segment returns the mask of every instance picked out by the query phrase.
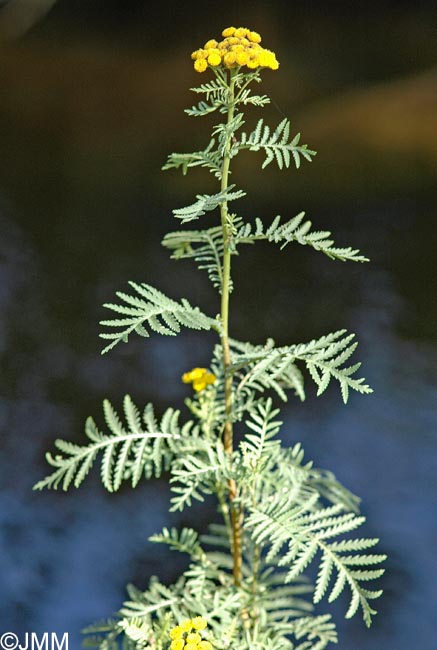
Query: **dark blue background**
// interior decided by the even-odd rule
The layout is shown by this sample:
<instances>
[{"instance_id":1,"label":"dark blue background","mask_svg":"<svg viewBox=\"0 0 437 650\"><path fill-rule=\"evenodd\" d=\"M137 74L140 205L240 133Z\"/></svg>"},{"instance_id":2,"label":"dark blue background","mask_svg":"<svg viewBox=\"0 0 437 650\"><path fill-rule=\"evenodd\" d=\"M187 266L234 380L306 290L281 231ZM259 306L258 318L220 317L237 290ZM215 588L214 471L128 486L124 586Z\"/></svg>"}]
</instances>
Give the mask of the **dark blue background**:
<instances>
[{"instance_id":1,"label":"dark blue background","mask_svg":"<svg viewBox=\"0 0 437 650\"><path fill-rule=\"evenodd\" d=\"M370 396L353 396L346 408L334 388L318 400L309 381L307 403L288 402L283 411L285 442L301 441L310 459L331 471L363 500L367 535L381 537L381 549L389 555L379 615L369 632L359 620L343 621L344 601L334 607L340 631L339 648L410 650L412 646L434 649L436 587L437 315L435 295L437 120L436 3L379 3L373 7L341 3L296 2L212 4L112 2L60 2L26 34L3 43L0 55L0 351L1 355L0 562L1 588L0 631L70 631L71 647L79 647L79 629L119 608L127 581L145 587L152 573L171 581L183 566L179 557L147 542L147 538L166 524L196 524L202 530L214 512L212 503L178 515L168 515L168 484L157 481L109 496L99 484L97 470L79 491L64 494L31 492L32 485L48 472L43 456L57 437L81 441L84 419L91 413L102 426L101 401L108 396L118 408L127 392L141 405L153 400L158 410L181 403L188 393L179 376L192 366L208 364L211 336L193 334L133 341L101 358L98 322L105 315L100 307L131 279L153 283L174 297L184 296L215 314L219 308L209 283L186 262L169 262L159 243L164 233L176 226L170 211L215 186L206 171L186 177L159 170L169 152L206 143L212 121L188 119L181 110L195 101L187 89L200 81L191 68L189 53L229 24L245 24L259 31L282 64L278 73L266 72L264 89L275 101L263 114L274 125L286 114L319 156L297 172L260 171L259 157L250 154L236 164L234 180L249 193L240 208L244 217L292 216L304 208L317 227L332 229L339 244L358 246L373 259L370 265L340 264L301 247L253 247L235 260L231 326L234 337L259 342L272 335L279 344L310 339L342 326L357 332L364 373L376 392Z\"/></svg>"}]
</instances>

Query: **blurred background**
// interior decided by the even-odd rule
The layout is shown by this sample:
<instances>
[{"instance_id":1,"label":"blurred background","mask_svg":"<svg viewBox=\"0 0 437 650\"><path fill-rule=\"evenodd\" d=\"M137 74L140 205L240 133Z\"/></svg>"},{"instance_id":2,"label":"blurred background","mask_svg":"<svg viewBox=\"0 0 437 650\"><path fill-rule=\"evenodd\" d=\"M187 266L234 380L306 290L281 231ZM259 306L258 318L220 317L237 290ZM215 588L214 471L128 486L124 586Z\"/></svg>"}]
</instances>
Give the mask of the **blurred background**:
<instances>
[{"instance_id":1,"label":"blurred background","mask_svg":"<svg viewBox=\"0 0 437 650\"><path fill-rule=\"evenodd\" d=\"M201 334L134 340L101 358L98 320L106 316L100 306L131 280L153 283L175 298L182 296L217 314L217 300L206 279L187 262L171 262L159 244L164 233L176 227L170 210L189 204L195 194L214 190L214 179L203 170L183 175L159 171L169 153L204 147L215 118L194 121L182 112L197 99L188 89L201 80L192 68L189 53L230 24L248 26L262 33L264 45L278 53L280 72L265 71L263 89L274 100L262 116L274 126L286 115L317 155L314 162L282 174L271 166L262 173L258 154L248 154L236 162L234 179L249 195L239 206L244 218L292 216L304 209L317 228L333 230L337 244L359 247L372 259L369 265L340 264L302 247L257 246L243 252L234 264L232 335L259 343L271 335L280 344L303 341L345 326L358 334L363 372L376 392L368 397L353 395L347 408L334 388L319 400L309 382L306 404L291 400L285 407L283 436L288 445L300 440L315 465L331 469L344 484L363 498L363 511L368 518L365 535L381 537L381 549L389 555L378 617L369 633L360 620L343 621L344 601L335 607L342 650L434 648L437 569L435 499L437 483L437 314L435 253L437 245L437 6L435 1L356 3L331 1L197 3L132 0L15 0L0 3L0 387L0 570L1 578L0 631L70 632L70 647L80 647L80 628L119 609L127 581L144 588L153 573L172 581L184 566L179 557L146 540L164 525L191 524L194 515L201 531L213 513L209 503L183 514L169 515L167 482L156 481L110 496L101 488L96 470L80 490L66 494L32 492L32 485L49 472L43 456L57 437L83 442L83 421L91 413L102 427L101 401L108 396L119 409L125 392L142 405L152 400L158 411L181 402L188 393L179 376L190 367L208 365L211 337ZM248 129L259 117L257 109L247 112Z\"/></svg>"}]
</instances>

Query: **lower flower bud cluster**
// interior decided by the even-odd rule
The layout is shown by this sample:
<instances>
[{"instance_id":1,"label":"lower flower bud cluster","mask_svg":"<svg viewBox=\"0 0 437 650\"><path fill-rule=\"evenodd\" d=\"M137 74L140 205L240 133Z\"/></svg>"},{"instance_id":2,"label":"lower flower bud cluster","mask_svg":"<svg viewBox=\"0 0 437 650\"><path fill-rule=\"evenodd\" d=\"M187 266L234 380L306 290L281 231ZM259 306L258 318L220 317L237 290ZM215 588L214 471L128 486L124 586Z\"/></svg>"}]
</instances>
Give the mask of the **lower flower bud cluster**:
<instances>
[{"instance_id":1,"label":"lower flower bud cluster","mask_svg":"<svg viewBox=\"0 0 437 650\"><path fill-rule=\"evenodd\" d=\"M207 626L207 622L202 616L198 616L192 619L186 619L170 630L169 634L171 641L170 650L213 650L212 644L202 636Z\"/></svg>"}]
</instances>

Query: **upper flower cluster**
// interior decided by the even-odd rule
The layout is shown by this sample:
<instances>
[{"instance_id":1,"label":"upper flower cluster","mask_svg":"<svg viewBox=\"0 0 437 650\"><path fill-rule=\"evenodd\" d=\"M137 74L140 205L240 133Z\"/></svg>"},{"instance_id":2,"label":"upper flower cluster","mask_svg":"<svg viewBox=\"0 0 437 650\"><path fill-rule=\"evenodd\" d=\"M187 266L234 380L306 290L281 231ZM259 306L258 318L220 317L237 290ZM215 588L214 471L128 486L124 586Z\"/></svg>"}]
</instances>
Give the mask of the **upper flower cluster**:
<instances>
[{"instance_id":1,"label":"upper flower cluster","mask_svg":"<svg viewBox=\"0 0 437 650\"><path fill-rule=\"evenodd\" d=\"M275 53L262 47L260 43L262 39L258 33L242 27L236 28L232 26L223 30L222 35L225 38L219 42L214 39L207 41L203 47L193 52L190 56L194 62L194 69L198 72L204 72L208 66L216 67L221 65L228 69L245 66L251 69L266 67L276 71L279 66Z\"/></svg>"},{"instance_id":2,"label":"upper flower cluster","mask_svg":"<svg viewBox=\"0 0 437 650\"><path fill-rule=\"evenodd\" d=\"M202 616L198 616L192 619L186 619L176 626L170 631L170 637L172 641L170 646L170 650L212 650L213 646L209 641L203 639L199 632L203 630L207 627L207 622Z\"/></svg>"}]
</instances>

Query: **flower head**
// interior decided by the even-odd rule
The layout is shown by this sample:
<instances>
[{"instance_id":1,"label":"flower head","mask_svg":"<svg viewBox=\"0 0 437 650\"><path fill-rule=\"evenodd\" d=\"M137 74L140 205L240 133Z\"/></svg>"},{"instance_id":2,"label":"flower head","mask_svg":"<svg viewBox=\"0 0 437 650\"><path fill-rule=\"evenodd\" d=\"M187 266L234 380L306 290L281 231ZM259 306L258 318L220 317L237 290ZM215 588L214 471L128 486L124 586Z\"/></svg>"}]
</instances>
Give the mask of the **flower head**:
<instances>
[{"instance_id":1,"label":"flower head","mask_svg":"<svg viewBox=\"0 0 437 650\"><path fill-rule=\"evenodd\" d=\"M185 643L183 638L177 638L172 641L170 646L170 650L183 650L185 646Z\"/></svg>"},{"instance_id":2,"label":"flower head","mask_svg":"<svg viewBox=\"0 0 437 650\"><path fill-rule=\"evenodd\" d=\"M170 650L213 650L213 647L211 643L202 637L202 631L206 629L207 625L207 621L202 616L198 616L191 619L184 619L181 623L170 630L169 635L172 640L170 647ZM192 632L193 629L197 631Z\"/></svg>"},{"instance_id":3,"label":"flower head","mask_svg":"<svg viewBox=\"0 0 437 650\"><path fill-rule=\"evenodd\" d=\"M195 630L202 630L206 628L207 626L207 620L200 616L194 617L196 618L191 619L192 625Z\"/></svg>"},{"instance_id":4,"label":"flower head","mask_svg":"<svg viewBox=\"0 0 437 650\"><path fill-rule=\"evenodd\" d=\"M180 624L179 626L183 632L190 632L192 629L192 624L191 619L184 619Z\"/></svg>"},{"instance_id":5,"label":"flower head","mask_svg":"<svg viewBox=\"0 0 437 650\"><path fill-rule=\"evenodd\" d=\"M209 50L210 53L209 53L207 61L210 66L215 67L221 64L221 58L220 54L218 50L214 48Z\"/></svg>"},{"instance_id":6,"label":"flower head","mask_svg":"<svg viewBox=\"0 0 437 650\"><path fill-rule=\"evenodd\" d=\"M194 51L190 56L194 61L194 67L197 72L203 72L209 67L223 66L226 70L245 66L251 70L259 68L269 68L276 71L279 66L275 53L264 48L260 44L262 39L259 33L244 27L228 27L222 31L223 41L211 39L206 42L203 48Z\"/></svg>"},{"instance_id":7,"label":"flower head","mask_svg":"<svg viewBox=\"0 0 437 650\"><path fill-rule=\"evenodd\" d=\"M216 376L205 368L200 368L196 367L189 372L183 374L182 379L183 383L192 383L194 389L197 393L205 389L207 385L213 384L216 380ZM201 617L197 617L192 621L196 620L201 619ZM200 627L194 629L204 629Z\"/></svg>"},{"instance_id":8,"label":"flower head","mask_svg":"<svg viewBox=\"0 0 437 650\"><path fill-rule=\"evenodd\" d=\"M177 624L170 632L170 637L173 641L174 640L181 638L184 632L180 626L178 625Z\"/></svg>"},{"instance_id":9,"label":"flower head","mask_svg":"<svg viewBox=\"0 0 437 650\"><path fill-rule=\"evenodd\" d=\"M194 69L198 72L204 72L207 68L208 64L206 60L204 58L200 58L194 61Z\"/></svg>"}]
</instances>

